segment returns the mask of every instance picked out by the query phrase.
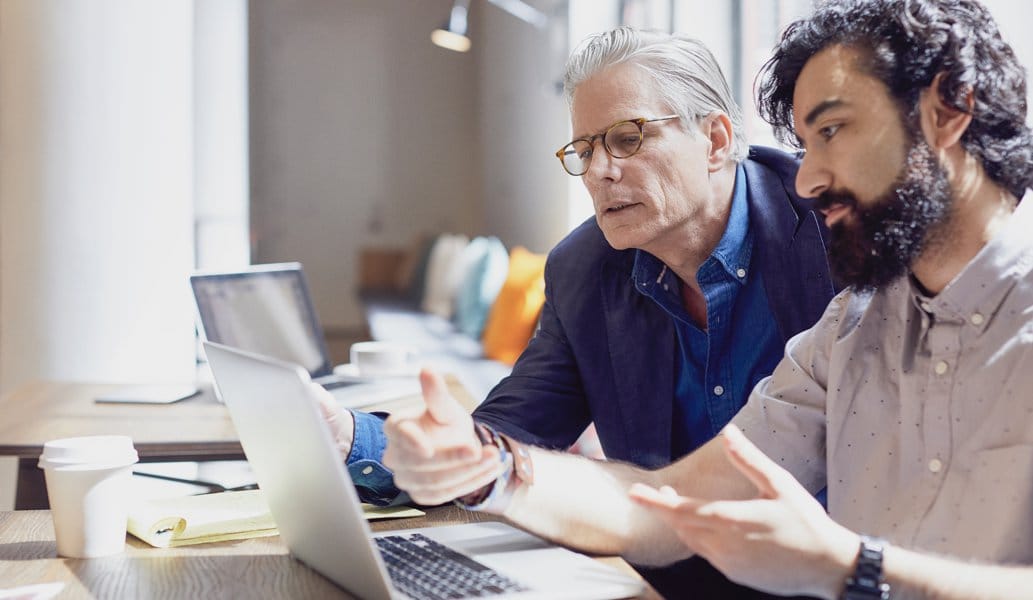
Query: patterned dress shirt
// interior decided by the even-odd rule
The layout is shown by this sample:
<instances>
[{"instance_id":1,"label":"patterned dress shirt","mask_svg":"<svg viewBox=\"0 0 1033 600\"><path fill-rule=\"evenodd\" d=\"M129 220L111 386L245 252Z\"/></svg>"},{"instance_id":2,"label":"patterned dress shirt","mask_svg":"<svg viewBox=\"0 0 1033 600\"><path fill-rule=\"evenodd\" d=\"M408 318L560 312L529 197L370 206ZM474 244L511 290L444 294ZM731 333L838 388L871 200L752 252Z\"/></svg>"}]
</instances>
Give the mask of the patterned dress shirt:
<instances>
[{"instance_id":1,"label":"patterned dress shirt","mask_svg":"<svg viewBox=\"0 0 1033 600\"><path fill-rule=\"evenodd\" d=\"M758 384L746 406L734 420L751 440L813 492L828 483L828 508L832 518L856 532L881 536L903 547L991 562L1033 564L1033 199L1029 191L1005 226L939 294L931 297L921 292L911 277L902 278L873 293L843 292L834 299L816 326L791 339L774 374Z\"/></svg>"}]
</instances>

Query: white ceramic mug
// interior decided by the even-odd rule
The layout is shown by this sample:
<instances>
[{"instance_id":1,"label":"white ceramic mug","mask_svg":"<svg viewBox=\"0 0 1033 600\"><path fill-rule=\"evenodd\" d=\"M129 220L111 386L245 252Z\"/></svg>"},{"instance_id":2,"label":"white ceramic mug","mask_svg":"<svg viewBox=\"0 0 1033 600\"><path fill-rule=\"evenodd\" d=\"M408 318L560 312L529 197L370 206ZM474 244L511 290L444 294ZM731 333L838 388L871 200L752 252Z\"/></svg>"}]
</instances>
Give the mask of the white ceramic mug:
<instances>
[{"instance_id":1,"label":"white ceramic mug","mask_svg":"<svg viewBox=\"0 0 1033 600\"><path fill-rule=\"evenodd\" d=\"M350 361L360 376L410 375L415 373L414 367L417 353L412 347L398 343L374 341L354 343L350 350Z\"/></svg>"},{"instance_id":2,"label":"white ceramic mug","mask_svg":"<svg viewBox=\"0 0 1033 600\"><path fill-rule=\"evenodd\" d=\"M130 437L112 435L65 438L46 442L37 466L44 469L48 497L54 524L58 555L67 557L89 558L118 554L124 550L130 495L131 466L139 460Z\"/></svg>"}]
</instances>

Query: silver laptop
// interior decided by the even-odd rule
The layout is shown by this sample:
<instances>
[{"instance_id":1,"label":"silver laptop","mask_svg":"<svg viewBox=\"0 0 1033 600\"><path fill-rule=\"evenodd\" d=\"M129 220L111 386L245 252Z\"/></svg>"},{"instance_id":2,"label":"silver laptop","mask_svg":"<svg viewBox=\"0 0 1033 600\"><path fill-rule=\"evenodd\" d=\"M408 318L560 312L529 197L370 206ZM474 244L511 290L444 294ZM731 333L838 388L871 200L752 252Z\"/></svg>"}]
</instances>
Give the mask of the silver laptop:
<instances>
[{"instance_id":1,"label":"silver laptop","mask_svg":"<svg viewBox=\"0 0 1033 600\"><path fill-rule=\"evenodd\" d=\"M333 367L325 342L324 333L314 309L306 279L300 263L279 263L252 266L235 271L193 273L190 280L199 318L199 327L202 339L274 357L301 365L317 383L329 389L358 384L355 377L334 374Z\"/></svg>"},{"instance_id":2,"label":"silver laptop","mask_svg":"<svg viewBox=\"0 0 1033 600\"><path fill-rule=\"evenodd\" d=\"M494 596L528 598L622 598L636 596L644 589L641 581L587 557L553 545L503 523L478 523L372 534L363 515L355 489L312 394L308 372L299 366L208 342L205 346L217 385L233 419L246 456L267 499L281 535L295 557L355 595L365 599Z\"/></svg>"}]
</instances>

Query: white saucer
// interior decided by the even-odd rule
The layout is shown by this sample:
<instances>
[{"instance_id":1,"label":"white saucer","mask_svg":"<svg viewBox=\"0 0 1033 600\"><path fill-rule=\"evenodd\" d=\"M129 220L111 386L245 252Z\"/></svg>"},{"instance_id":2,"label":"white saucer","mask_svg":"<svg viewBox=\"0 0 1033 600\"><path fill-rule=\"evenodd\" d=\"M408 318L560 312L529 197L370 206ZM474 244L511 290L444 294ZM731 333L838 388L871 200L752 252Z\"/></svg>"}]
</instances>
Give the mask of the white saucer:
<instances>
[{"instance_id":1,"label":"white saucer","mask_svg":"<svg viewBox=\"0 0 1033 600\"><path fill-rule=\"evenodd\" d=\"M360 374L358 365L350 363L346 363L334 367L333 374L343 380L353 380L359 382L405 379L418 377L420 369L417 367L407 367L401 370L384 373L378 373L374 375L366 374Z\"/></svg>"}]
</instances>

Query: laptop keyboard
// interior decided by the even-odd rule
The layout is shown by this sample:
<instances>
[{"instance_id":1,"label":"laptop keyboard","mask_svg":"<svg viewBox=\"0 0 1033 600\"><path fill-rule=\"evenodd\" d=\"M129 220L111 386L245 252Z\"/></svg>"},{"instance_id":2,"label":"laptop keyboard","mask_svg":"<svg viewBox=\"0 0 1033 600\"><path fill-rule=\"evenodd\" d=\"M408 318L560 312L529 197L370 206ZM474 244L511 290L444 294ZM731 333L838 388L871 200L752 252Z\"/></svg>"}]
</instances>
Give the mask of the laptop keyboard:
<instances>
[{"instance_id":1,"label":"laptop keyboard","mask_svg":"<svg viewBox=\"0 0 1033 600\"><path fill-rule=\"evenodd\" d=\"M419 533L404 535L395 535L375 538L393 584L398 590L415 599L422 600L452 599L489 596L522 591L526 588L494 570Z\"/></svg>"}]
</instances>

